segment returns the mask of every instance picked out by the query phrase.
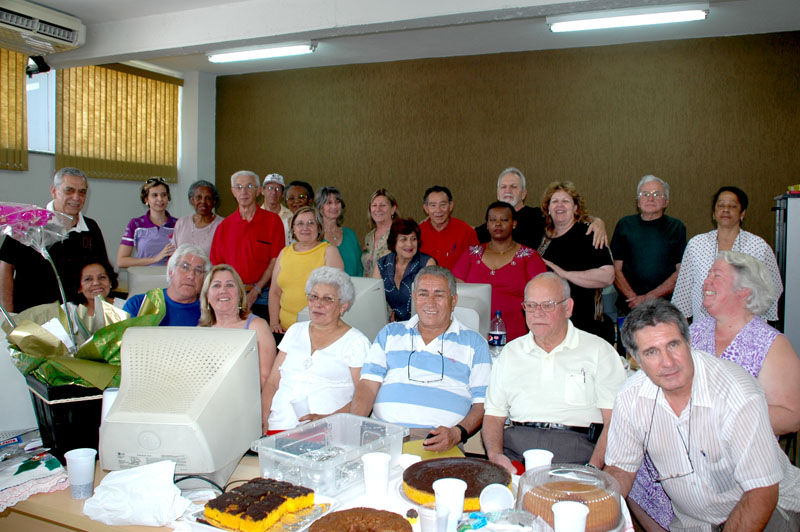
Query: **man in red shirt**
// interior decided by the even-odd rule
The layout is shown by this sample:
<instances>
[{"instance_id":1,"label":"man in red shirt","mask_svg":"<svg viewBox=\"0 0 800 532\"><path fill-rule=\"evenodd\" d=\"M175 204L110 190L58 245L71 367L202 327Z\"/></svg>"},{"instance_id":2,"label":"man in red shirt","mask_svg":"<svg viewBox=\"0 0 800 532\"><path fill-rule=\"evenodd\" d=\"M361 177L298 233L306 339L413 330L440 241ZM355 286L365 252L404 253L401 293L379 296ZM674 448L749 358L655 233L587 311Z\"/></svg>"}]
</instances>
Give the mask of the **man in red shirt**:
<instances>
[{"instance_id":1,"label":"man in red shirt","mask_svg":"<svg viewBox=\"0 0 800 532\"><path fill-rule=\"evenodd\" d=\"M249 171L238 171L231 176L231 186L232 192L238 203L238 209L224 220L217 229L212 242L210 257L213 265L225 263L231 265L241 277L247 291L247 304L249 309L255 305L253 312L261 317L268 316L268 286L277 256L285 245L284 226L279 216L273 212L259 208L256 199L261 192L260 179L258 175Z\"/></svg>"},{"instance_id":2,"label":"man in red shirt","mask_svg":"<svg viewBox=\"0 0 800 532\"><path fill-rule=\"evenodd\" d=\"M446 187L436 185L425 191L423 207L429 218L420 223L421 237L421 252L432 256L440 266L450 269L454 267L460 255L470 247L479 244L475 230L467 223L451 216L454 206L450 190Z\"/></svg>"}]
</instances>

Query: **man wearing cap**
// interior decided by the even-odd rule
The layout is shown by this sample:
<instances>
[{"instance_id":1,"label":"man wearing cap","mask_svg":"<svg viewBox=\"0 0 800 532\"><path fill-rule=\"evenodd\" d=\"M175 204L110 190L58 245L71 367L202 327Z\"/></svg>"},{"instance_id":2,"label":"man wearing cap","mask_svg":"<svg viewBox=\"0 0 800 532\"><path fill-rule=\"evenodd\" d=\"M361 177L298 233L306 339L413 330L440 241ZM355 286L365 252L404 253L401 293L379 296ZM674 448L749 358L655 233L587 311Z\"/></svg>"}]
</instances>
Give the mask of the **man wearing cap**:
<instances>
[{"instance_id":1,"label":"man wearing cap","mask_svg":"<svg viewBox=\"0 0 800 532\"><path fill-rule=\"evenodd\" d=\"M262 191L264 199L261 208L276 213L281 219L285 228L287 244L291 239L291 233L289 229L289 224L293 213L289 208L282 203L285 186L284 176L276 173L271 173L266 176L263 183Z\"/></svg>"}]
</instances>

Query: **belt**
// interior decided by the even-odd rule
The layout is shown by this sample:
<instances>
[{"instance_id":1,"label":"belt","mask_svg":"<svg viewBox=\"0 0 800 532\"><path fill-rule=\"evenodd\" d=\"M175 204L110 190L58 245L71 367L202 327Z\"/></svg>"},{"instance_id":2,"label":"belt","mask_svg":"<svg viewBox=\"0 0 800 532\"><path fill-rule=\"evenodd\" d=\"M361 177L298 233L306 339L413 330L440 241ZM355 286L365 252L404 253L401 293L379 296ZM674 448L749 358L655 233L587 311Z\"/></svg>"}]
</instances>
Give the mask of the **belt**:
<instances>
[{"instance_id":1,"label":"belt","mask_svg":"<svg viewBox=\"0 0 800 532\"><path fill-rule=\"evenodd\" d=\"M521 422L513 421L510 423L514 426L520 426L540 429L570 431L588 435L590 431L590 427L584 427L570 426L562 424L549 422Z\"/></svg>"}]
</instances>

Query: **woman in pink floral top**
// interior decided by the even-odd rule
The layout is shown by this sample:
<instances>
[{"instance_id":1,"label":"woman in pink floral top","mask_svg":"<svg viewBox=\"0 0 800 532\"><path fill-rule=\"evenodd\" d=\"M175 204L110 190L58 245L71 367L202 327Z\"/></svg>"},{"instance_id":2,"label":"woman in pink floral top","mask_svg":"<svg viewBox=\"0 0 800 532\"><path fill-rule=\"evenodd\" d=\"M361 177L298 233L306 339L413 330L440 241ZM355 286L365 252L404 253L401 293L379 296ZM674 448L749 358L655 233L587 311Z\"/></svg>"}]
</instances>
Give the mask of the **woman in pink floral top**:
<instances>
[{"instance_id":1,"label":"woman in pink floral top","mask_svg":"<svg viewBox=\"0 0 800 532\"><path fill-rule=\"evenodd\" d=\"M528 333L521 305L524 298L524 289L528 281L540 273L547 271L546 265L536 251L512 240L512 231L516 223L516 211L508 203L497 201L489 206L486 213L486 221L491 240L486 243L471 247L462 254L453 270L454 276L460 281L472 283L487 283L492 285L492 311L500 310L507 329L507 342Z\"/></svg>"}]
</instances>

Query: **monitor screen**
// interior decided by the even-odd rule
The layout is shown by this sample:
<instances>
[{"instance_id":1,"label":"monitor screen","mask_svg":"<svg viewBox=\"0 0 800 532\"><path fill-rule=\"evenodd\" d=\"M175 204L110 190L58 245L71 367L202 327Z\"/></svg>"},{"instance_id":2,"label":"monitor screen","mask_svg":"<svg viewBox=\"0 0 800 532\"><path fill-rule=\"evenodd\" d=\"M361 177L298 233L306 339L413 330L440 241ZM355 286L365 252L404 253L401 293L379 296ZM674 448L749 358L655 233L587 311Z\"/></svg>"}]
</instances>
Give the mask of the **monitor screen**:
<instances>
[{"instance_id":1,"label":"monitor screen","mask_svg":"<svg viewBox=\"0 0 800 532\"><path fill-rule=\"evenodd\" d=\"M176 462L176 474L195 474L208 476L224 484L242 456L261 433L260 382L256 336L254 331L195 327L131 327L124 333L121 351L121 380L119 393L100 428L100 458L103 469L117 470L168 459Z\"/></svg>"}]
</instances>

